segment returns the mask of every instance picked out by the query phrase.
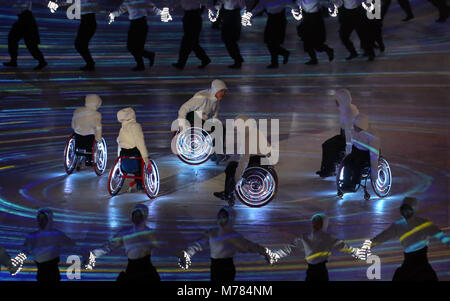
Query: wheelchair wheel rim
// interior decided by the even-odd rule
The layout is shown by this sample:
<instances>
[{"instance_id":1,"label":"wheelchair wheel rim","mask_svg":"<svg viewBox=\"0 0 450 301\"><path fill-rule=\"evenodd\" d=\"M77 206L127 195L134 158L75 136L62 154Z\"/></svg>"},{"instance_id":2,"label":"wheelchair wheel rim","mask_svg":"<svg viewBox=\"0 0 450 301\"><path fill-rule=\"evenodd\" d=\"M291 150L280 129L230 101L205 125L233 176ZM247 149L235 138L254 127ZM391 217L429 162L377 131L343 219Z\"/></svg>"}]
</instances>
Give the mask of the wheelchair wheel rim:
<instances>
[{"instance_id":1,"label":"wheelchair wheel rim","mask_svg":"<svg viewBox=\"0 0 450 301\"><path fill-rule=\"evenodd\" d=\"M158 195L159 191L160 183L159 172L156 164L152 159L150 163L150 168L146 168L144 176L144 182L147 195L151 198L155 198Z\"/></svg>"},{"instance_id":2,"label":"wheelchair wheel rim","mask_svg":"<svg viewBox=\"0 0 450 301\"><path fill-rule=\"evenodd\" d=\"M178 134L176 140L176 151L178 156L183 162L194 165L201 164L207 161L209 157L213 152L213 143L212 138L207 132L200 128L195 127L189 128Z\"/></svg>"},{"instance_id":3,"label":"wheelchair wheel rim","mask_svg":"<svg viewBox=\"0 0 450 301\"><path fill-rule=\"evenodd\" d=\"M101 142L96 142L95 144L95 148L93 153L94 155L93 162L95 162L94 167L95 167L95 171L98 176L102 175L106 169L107 163L107 149L106 142L103 137Z\"/></svg>"},{"instance_id":4,"label":"wheelchair wheel rim","mask_svg":"<svg viewBox=\"0 0 450 301\"><path fill-rule=\"evenodd\" d=\"M391 169L386 159L385 159L381 157L379 160L378 167L378 175L376 180L375 181L371 181L372 187L375 193L380 197L384 197L388 195L391 189L392 183L392 174Z\"/></svg>"},{"instance_id":5,"label":"wheelchair wheel rim","mask_svg":"<svg viewBox=\"0 0 450 301\"><path fill-rule=\"evenodd\" d=\"M71 174L74 169L76 165L77 159L77 157L75 147L75 137L71 136L67 142L64 154L64 160L65 167L67 174Z\"/></svg>"},{"instance_id":6,"label":"wheelchair wheel rim","mask_svg":"<svg viewBox=\"0 0 450 301\"><path fill-rule=\"evenodd\" d=\"M268 170L264 168L258 167L250 167L244 172L244 176L248 181L244 183L242 179L236 184L235 190L237 195L241 202L248 206L253 207L260 207L265 205L272 200L276 193L277 187L277 181L275 176Z\"/></svg>"},{"instance_id":7,"label":"wheelchair wheel rim","mask_svg":"<svg viewBox=\"0 0 450 301\"><path fill-rule=\"evenodd\" d=\"M337 190L343 192L350 192L347 190L348 191L344 191L343 187L344 179L344 167L345 169L344 163L341 163L336 174L336 180ZM361 183L357 183L359 184L356 184L353 190L355 190L352 192L357 192L361 186ZM362 178L361 181L363 180Z\"/></svg>"},{"instance_id":8,"label":"wheelchair wheel rim","mask_svg":"<svg viewBox=\"0 0 450 301\"><path fill-rule=\"evenodd\" d=\"M120 190L122 187L124 182L124 178L122 178L122 172L120 167L121 163L121 160L117 160L116 163L111 170L109 180L109 191L112 196L116 195Z\"/></svg>"}]
</instances>

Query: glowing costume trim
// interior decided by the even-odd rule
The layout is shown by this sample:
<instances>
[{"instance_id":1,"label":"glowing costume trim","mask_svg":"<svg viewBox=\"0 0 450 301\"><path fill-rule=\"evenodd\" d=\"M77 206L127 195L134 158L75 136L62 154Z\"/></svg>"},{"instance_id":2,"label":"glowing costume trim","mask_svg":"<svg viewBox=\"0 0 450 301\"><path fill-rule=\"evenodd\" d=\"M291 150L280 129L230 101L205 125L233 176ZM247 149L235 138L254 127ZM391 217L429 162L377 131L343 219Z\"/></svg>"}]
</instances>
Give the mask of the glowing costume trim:
<instances>
[{"instance_id":1,"label":"glowing costume trim","mask_svg":"<svg viewBox=\"0 0 450 301\"><path fill-rule=\"evenodd\" d=\"M426 222L416 227L410 231L409 231L404 234L399 238L400 242L401 242L408 237L413 234L425 228L434 225L430 222Z\"/></svg>"}]
</instances>

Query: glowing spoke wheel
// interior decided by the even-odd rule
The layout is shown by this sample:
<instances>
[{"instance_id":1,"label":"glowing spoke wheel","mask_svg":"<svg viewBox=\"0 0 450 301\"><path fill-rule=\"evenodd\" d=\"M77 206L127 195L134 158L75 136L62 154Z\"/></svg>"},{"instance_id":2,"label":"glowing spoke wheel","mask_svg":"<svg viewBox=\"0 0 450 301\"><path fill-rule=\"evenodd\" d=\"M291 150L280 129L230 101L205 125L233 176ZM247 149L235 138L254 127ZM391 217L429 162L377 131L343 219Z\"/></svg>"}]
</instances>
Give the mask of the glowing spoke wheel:
<instances>
[{"instance_id":1,"label":"glowing spoke wheel","mask_svg":"<svg viewBox=\"0 0 450 301\"><path fill-rule=\"evenodd\" d=\"M245 170L243 177L247 180L242 179L236 184L235 191L237 196L241 202L250 207L261 207L268 204L274 197L276 193L278 184L276 172L272 169L268 169L260 167L250 167Z\"/></svg>"},{"instance_id":2,"label":"glowing spoke wheel","mask_svg":"<svg viewBox=\"0 0 450 301\"><path fill-rule=\"evenodd\" d=\"M372 187L377 196L382 197L386 197L389 193L391 189L392 183L392 175L390 166L386 159L380 156L378 164L378 176L376 180L375 181L371 180Z\"/></svg>"},{"instance_id":3,"label":"glowing spoke wheel","mask_svg":"<svg viewBox=\"0 0 450 301\"><path fill-rule=\"evenodd\" d=\"M146 193L147 194L149 198L154 198L158 195L159 191L160 183L159 172L156 163L152 160L150 160L150 167L145 166L144 175L144 185Z\"/></svg>"},{"instance_id":4,"label":"glowing spoke wheel","mask_svg":"<svg viewBox=\"0 0 450 301\"><path fill-rule=\"evenodd\" d=\"M176 143L176 152L178 157L184 162L188 164L195 165L201 164L207 161L209 157L214 151L213 142L212 138L209 133L202 129L197 127L193 127L187 129L182 132L177 134Z\"/></svg>"},{"instance_id":5,"label":"glowing spoke wheel","mask_svg":"<svg viewBox=\"0 0 450 301\"><path fill-rule=\"evenodd\" d=\"M110 172L109 178L108 181L108 190L111 196L114 196L118 194L118 193L121 189L123 185L125 180L122 176L123 175L120 167L121 165L121 160L122 159L118 158L115 163Z\"/></svg>"},{"instance_id":6,"label":"glowing spoke wheel","mask_svg":"<svg viewBox=\"0 0 450 301\"><path fill-rule=\"evenodd\" d=\"M75 136L73 135L68 138L65 148L64 155L64 166L67 174L70 175L73 171L75 168L77 164L78 158L76 154Z\"/></svg>"},{"instance_id":7,"label":"glowing spoke wheel","mask_svg":"<svg viewBox=\"0 0 450 301\"><path fill-rule=\"evenodd\" d=\"M93 157L92 159L95 173L99 176L100 176L105 172L107 164L107 149L106 142L103 137L101 142L95 142L93 148Z\"/></svg>"}]
</instances>

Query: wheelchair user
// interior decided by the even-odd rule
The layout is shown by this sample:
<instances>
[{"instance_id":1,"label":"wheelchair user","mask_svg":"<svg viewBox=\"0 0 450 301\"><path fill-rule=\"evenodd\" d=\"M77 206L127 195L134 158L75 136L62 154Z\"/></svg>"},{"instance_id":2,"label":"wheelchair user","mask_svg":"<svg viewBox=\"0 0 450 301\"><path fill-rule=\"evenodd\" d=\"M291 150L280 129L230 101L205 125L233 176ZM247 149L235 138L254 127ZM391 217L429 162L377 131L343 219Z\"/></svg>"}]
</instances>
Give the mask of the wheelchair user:
<instances>
[{"instance_id":1,"label":"wheelchair user","mask_svg":"<svg viewBox=\"0 0 450 301\"><path fill-rule=\"evenodd\" d=\"M71 126L74 131L75 141L75 148L78 150L83 150L88 153L92 152L94 141L101 142L102 140L102 115L97 111L102 104L102 100L97 94L90 94L85 97L85 107L79 108L74 111ZM92 166L92 156L87 154L85 164L87 166Z\"/></svg>"},{"instance_id":2,"label":"wheelchair user","mask_svg":"<svg viewBox=\"0 0 450 301\"><path fill-rule=\"evenodd\" d=\"M220 104L227 90L226 84L222 80L216 79L212 81L210 89L202 90L198 92L191 98L181 106L178 112L178 118L179 122L187 120L191 127L194 126L195 118L202 122L202 126L209 119L214 119L218 118ZM180 132L184 130L186 125L184 124L179 124ZM216 158L215 154L211 158L214 162ZM220 159L225 159L225 155L224 157Z\"/></svg>"},{"instance_id":3,"label":"wheelchair user","mask_svg":"<svg viewBox=\"0 0 450 301\"><path fill-rule=\"evenodd\" d=\"M346 192L354 192L356 187L361 181L363 172L365 168L370 168L372 179L376 180L378 176L378 164L380 145L380 139L372 134L368 132L369 124L368 116L364 114L360 114L353 120L352 141L352 152L343 160L344 172L342 190L338 190L338 196L342 196Z\"/></svg>"},{"instance_id":4,"label":"wheelchair user","mask_svg":"<svg viewBox=\"0 0 450 301\"><path fill-rule=\"evenodd\" d=\"M147 167L149 163L148 153L141 125L136 122L136 114L134 108L129 107L121 110L117 113L117 119L122 125L117 139L119 156L138 157L142 158ZM135 176L140 177L142 173L141 160L123 159L121 169L127 173L133 173ZM136 185L137 191L141 191L144 189L142 180L136 179Z\"/></svg>"},{"instance_id":5,"label":"wheelchair user","mask_svg":"<svg viewBox=\"0 0 450 301\"><path fill-rule=\"evenodd\" d=\"M334 176L336 169L336 165L339 165L345 154L350 154L352 146L351 139L351 133L354 118L359 114L359 110L352 102L352 97L350 93L347 89L341 89L336 92L335 97L336 106L338 107L340 120L340 134L333 137L325 141L322 145L322 160L320 170L315 173L323 178Z\"/></svg>"},{"instance_id":6,"label":"wheelchair user","mask_svg":"<svg viewBox=\"0 0 450 301\"><path fill-rule=\"evenodd\" d=\"M245 140L245 149L242 154L240 154L240 161L230 161L227 165L225 171L226 177L225 182L224 191L220 192L214 192L214 196L228 202L230 206L234 205L234 198L235 200L234 192L236 184L243 176L247 167L261 166L261 159L265 158L271 151L271 146L264 135L260 133L256 125L256 121L252 123L247 115L243 115L236 116L235 121L241 120L245 123L246 127L242 128L237 128L238 134L244 134ZM257 143L257 150L255 154L251 153L249 144L252 142L251 136L259 138L253 140L253 142ZM265 150L259 147L266 145ZM240 131L245 131L245 133L240 133ZM249 130L246 130L247 126ZM231 134L235 133L228 133Z\"/></svg>"}]
</instances>

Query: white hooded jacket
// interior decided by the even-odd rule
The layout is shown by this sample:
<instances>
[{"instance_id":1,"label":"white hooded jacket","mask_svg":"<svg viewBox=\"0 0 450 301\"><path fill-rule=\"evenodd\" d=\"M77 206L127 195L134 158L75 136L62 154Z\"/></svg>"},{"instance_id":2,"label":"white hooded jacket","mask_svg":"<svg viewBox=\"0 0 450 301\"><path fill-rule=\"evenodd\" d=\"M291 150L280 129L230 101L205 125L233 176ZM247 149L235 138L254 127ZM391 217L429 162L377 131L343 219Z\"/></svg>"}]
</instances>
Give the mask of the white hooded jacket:
<instances>
[{"instance_id":1,"label":"white hooded jacket","mask_svg":"<svg viewBox=\"0 0 450 301\"><path fill-rule=\"evenodd\" d=\"M261 132L257 127L256 123L249 121L249 116L242 114L235 118L236 121L241 120L249 126L245 130L245 134L240 132L244 129L238 128L237 131L237 135L243 135L245 138L245 149L239 150L238 148L238 153L240 154L240 158L236 172L236 180L241 179L245 171L248 166L250 159L251 155L266 156L272 153L271 144L267 141L266 134ZM234 135L234 133L227 132L227 135ZM250 146L251 143L254 146Z\"/></svg>"},{"instance_id":2,"label":"white hooded jacket","mask_svg":"<svg viewBox=\"0 0 450 301\"><path fill-rule=\"evenodd\" d=\"M322 218L323 224L322 229L306 234L304 234L294 240L291 244L287 245L275 252L281 258L288 256L292 251L292 249L300 247L300 243L303 246L306 260L308 264L317 264L326 261L332 254L333 249L343 253L351 253L354 249L346 244L343 240L338 239L326 232L328 225L328 217L323 214L318 214L313 216L313 218L318 215Z\"/></svg>"},{"instance_id":3,"label":"white hooded jacket","mask_svg":"<svg viewBox=\"0 0 450 301\"><path fill-rule=\"evenodd\" d=\"M117 141L120 148L128 149L132 149L136 147L139 151L146 165L149 165L148 153L141 125L136 122L135 112L133 108L129 107L121 110L117 113L117 117L118 121L122 124Z\"/></svg>"},{"instance_id":4,"label":"white hooded jacket","mask_svg":"<svg viewBox=\"0 0 450 301\"><path fill-rule=\"evenodd\" d=\"M190 245L185 251L190 257L194 256L197 252L200 252L209 248L210 250L210 258L216 259L233 258L236 253L258 253L264 256L265 252L265 248L259 244L249 241L233 229L235 219L233 209L229 207L223 207L228 213L229 218L227 223L224 227L220 226L218 228L210 229L204 233L204 238Z\"/></svg>"},{"instance_id":5,"label":"white hooded jacket","mask_svg":"<svg viewBox=\"0 0 450 301\"><path fill-rule=\"evenodd\" d=\"M407 204L413 208L414 212L413 216L407 219L403 218L394 222L392 225L372 239L372 247L383 243L392 239L399 239L405 253L408 253L420 250L429 245L430 239L433 238L439 239L440 241L448 246L450 245L450 238L434 224L426 219L416 216L418 203L416 198L408 197L404 199L403 204Z\"/></svg>"},{"instance_id":6,"label":"white hooded jacket","mask_svg":"<svg viewBox=\"0 0 450 301\"><path fill-rule=\"evenodd\" d=\"M347 89L341 89L336 92L336 99L339 104L340 120L340 128L344 130L345 134L346 142L346 154L350 154L352 146L351 138L353 126L353 122L355 118L359 113L358 108L352 104L352 97L350 93Z\"/></svg>"},{"instance_id":7,"label":"white hooded jacket","mask_svg":"<svg viewBox=\"0 0 450 301\"><path fill-rule=\"evenodd\" d=\"M224 82L217 79L212 82L210 89L197 92L193 97L182 105L179 110L178 115L178 119L186 119L186 115L190 112L196 111L200 117L201 116L203 120L207 120L213 118L217 118L218 116L220 106L219 101L215 96L218 91L223 90L227 88Z\"/></svg>"},{"instance_id":8,"label":"white hooded jacket","mask_svg":"<svg viewBox=\"0 0 450 301\"><path fill-rule=\"evenodd\" d=\"M353 145L360 150L366 151L370 151L370 161L372 178L377 180L378 174L378 164L381 146L380 139L368 132L369 126L369 121L367 115L363 114L359 114L355 119L353 124L358 127L363 131L357 132L353 129L351 134L352 144Z\"/></svg>"},{"instance_id":9,"label":"white hooded jacket","mask_svg":"<svg viewBox=\"0 0 450 301\"><path fill-rule=\"evenodd\" d=\"M101 142L102 138L102 115L96 110L101 106L102 102L101 98L97 95L93 94L88 94L85 99L85 107L79 108L75 110L73 115L72 122L72 127L75 132L76 133L83 136L90 135L95 135L96 141Z\"/></svg>"},{"instance_id":10,"label":"white hooded jacket","mask_svg":"<svg viewBox=\"0 0 450 301\"><path fill-rule=\"evenodd\" d=\"M54 259L60 256L63 248L67 248L75 246L74 242L62 232L53 228L53 212L47 208L43 208L39 210L37 215L43 213L48 217L48 222L45 228L31 233L27 236L23 246L22 251L27 257L31 254L34 255L34 261L41 263L46 262Z\"/></svg>"},{"instance_id":11,"label":"white hooded jacket","mask_svg":"<svg viewBox=\"0 0 450 301\"><path fill-rule=\"evenodd\" d=\"M160 246L156 238L156 232L148 227L147 227L145 222L140 223L140 224L125 228L120 231L106 244L100 248L91 251L95 256L97 258L107 254L120 247L124 247L126 255L131 260L139 259L152 254L152 249L157 248ZM148 217L148 207L142 204L139 204L134 207L133 212L138 209L142 214L144 218L144 222Z\"/></svg>"}]
</instances>

